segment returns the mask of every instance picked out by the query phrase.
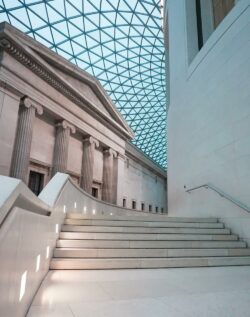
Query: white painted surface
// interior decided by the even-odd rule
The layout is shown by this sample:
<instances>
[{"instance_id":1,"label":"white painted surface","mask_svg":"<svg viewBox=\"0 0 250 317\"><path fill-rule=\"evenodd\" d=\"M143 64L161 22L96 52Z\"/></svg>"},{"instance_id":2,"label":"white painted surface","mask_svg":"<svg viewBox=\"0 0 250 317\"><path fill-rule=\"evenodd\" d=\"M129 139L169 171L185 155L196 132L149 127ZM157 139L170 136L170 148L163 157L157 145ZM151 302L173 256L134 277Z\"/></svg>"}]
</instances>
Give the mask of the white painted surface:
<instances>
[{"instance_id":1,"label":"white painted surface","mask_svg":"<svg viewBox=\"0 0 250 317\"><path fill-rule=\"evenodd\" d=\"M250 267L230 267L226 268L202 268L180 269L135 270L75 271L50 271L37 294L28 313L28 317L102 317L106 316L135 317L199 317L203 316L216 317L248 317L250 309Z\"/></svg>"},{"instance_id":2,"label":"white painted surface","mask_svg":"<svg viewBox=\"0 0 250 317\"><path fill-rule=\"evenodd\" d=\"M168 189L169 215L184 215L217 216L243 238L250 242L250 215L216 194L205 189L199 190L190 194L185 193L184 185L188 188L201 185L205 183L210 183L236 199L250 206L250 184L249 180L250 162L250 109L249 105L250 95L250 44L249 40L250 20L250 0L240 0L209 38L201 50L194 58L190 65L187 51L190 44L190 36L186 35L189 16L185 11L185 1L168 0L169 9L170 37L170 107L168 117Z\"/></svg>"}]
</instances>

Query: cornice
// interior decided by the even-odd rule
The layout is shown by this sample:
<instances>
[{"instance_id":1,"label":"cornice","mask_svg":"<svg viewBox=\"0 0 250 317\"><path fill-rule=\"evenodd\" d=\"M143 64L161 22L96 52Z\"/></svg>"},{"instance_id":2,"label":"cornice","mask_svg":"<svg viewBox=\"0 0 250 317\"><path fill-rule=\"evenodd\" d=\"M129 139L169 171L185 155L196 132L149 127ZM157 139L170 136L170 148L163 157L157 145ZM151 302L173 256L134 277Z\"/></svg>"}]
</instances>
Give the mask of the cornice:
<instances>
[{"instance_id":1,"label":"cornice","mask_svg":"<svg viewBox=\"0 0 250 317\"><path fill-rule=\"evenodd\" d=\"M126 142L125 150L125 154L127 158L130 158L154 173L159 176L163 178L167 178L167 172L164 170L148 157L140 150L135 146L129 142Z\"/></svg>"},{"instance_id":2,"label":"cornice","mask_svg":"<svg viewBox=\"0 0 250 317\"><path fill-rule=\"evenodd\" d=\"M123 135L123 138L128 139L132 139L134 136L132 130L124 123L124 119L119 116L112 103L109 106L121 122L120 124L100 110L89 100L83 96L61 77L53 72L53 69L50 69L49 65L44 66L40 60L33 55L30 48L23 47L21 43L15 37L15 33L19 33L19 31L6 23L3 23L0 32L0 47L6 51L16 59L49 84L69 99L95 117L97 116L102 119L103 122L108 123L113 129L118 130L120 135ZM91 80L91 75L86 76L90 78L88 83L93 89L93 84L96 88L100 85L95 79ZM68 61L64 60L67 65ZM13 31L14 36L11 35ZM20 32L24 37L25 35ZM44 50L45 48L41 45Z\"/></svg>"}]
</instances>

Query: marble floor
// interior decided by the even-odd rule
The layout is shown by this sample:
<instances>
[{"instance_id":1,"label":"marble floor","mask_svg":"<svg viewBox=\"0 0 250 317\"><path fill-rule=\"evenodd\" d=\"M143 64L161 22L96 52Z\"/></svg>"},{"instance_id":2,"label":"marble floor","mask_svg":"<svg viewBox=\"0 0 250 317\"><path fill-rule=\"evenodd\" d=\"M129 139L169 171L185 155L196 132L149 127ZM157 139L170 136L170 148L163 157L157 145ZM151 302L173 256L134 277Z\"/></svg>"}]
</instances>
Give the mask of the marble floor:
<instances>
[{"instance_id":1,"label":"marble floor","mask_svg":"<svg viewBox=\"0 0 250 317\"><path fill-rule=\"evenodd\" d=\"M206 317L250 317L250 267L223 267L221 268L201 268L132 270L74 271L50 271L37 294L27 316L32 317L131 317Z\"/></svg>"}]
</instances>

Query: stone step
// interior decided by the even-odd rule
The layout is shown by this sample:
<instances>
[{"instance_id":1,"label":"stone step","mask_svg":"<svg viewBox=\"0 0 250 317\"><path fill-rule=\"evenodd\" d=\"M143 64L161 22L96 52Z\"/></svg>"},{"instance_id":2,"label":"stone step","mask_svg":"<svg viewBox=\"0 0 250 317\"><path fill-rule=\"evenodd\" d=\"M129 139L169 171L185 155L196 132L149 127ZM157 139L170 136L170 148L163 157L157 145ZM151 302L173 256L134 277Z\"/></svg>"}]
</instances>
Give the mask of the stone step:
<instances>
[{"instance_id":1,"label":"stone step","mask_svg":"<svg viewBox=\"0 0 250 317\"><path fill-rule=\"evenodd\" d=\"M106 248L119 248L123 249L130 248L164 248L162 249L171 248L196 248L194 249L201 248L246 248L246 242L240 241L156 241L139 241L117 240L65 240L59 239L57 242L57 247L68 248L101 248L99 249Z\"/></svg>"},{"instance_id":2,"label":"stone step","mask_svg":"<svg viewBox=\"0 0 250 317\"><path fill-rule=\"evenodd\" d=\"M177 241L181 240L181 241L185 240L189 241L194 240L215 241L238 240L238 236L234 235L222 235L218 234L214 235L202 234L203 235L191 234L157 234L153 233L149 234L139 233L95 233L91 232L87 233L83 232L60 232L59 237L60 239L81 240L136 240L143 241L148 240L152 241L157 240L161 241L168 240L166 241L172 240Z\"/></svg>"},{"instance_id":3,"label":"stone step","mask_svg":"<svg viewBox=\"0 0 250 317\"><path fill-rule=\"evenodd\" d=\"M236 266L250 265L250 257L202 257L198 258L194 257L192 258L133 258L119 259L103 258L85 259L53 258L50 265L50 269L54 270L79 269L121 269L144 268L163 268L186 267L201 267L224 266Z\"/></svg>"},{"instance_id":4,"label":"stone step","mask_svg":"<svg viewBox=\"0 0 250 317\"><path fill-rule=\"evenodd\" d=\"M173 222L153 221L155 222L149 221L131 221L127 220L123 221L123 220L118 221L114 220L109 220L75 219L68 219L66 218L64 223L69 225L90 226L100 226L117 227L121 226L128 227L132 227L165 228L174 228L178 227L183 228L224 228L224 224L222 223L216 222L212 223L204 222Z\"/></svg>"},{"instance_id":5,"label":"stone step","mask_svg":"<svg viewBox=\"0 0 250 317\"><path fill-rule=\"evenodd\" d=\"M230 234L230 229L204 228L177 228L179 227L173 228L159 228L137 227L126 227L122 226L118 227L98 226L90 226L64 225L60 228L62 232L83 232L106 233L148 233L152 234L152 233L183 234Z\"/></svg>"},{"instance_id":6,"label":"stone step","mask_svg":"<svg viewBox=\"0 0 250 317\"><path fill-rule=\"evenodd\" d=\"M190 222L195 223L199 222L200 223L206 222L207 223L214 223L218 222L218 218L212 218L182 217L171 217L164 215L153 214L141 215L123 215L125 216L113 215L111 212L110 215L89 214L79 213L67 213L66 218L69 219L84 219L89 220L91 219L106 220L127 221L142 221L173 222L185 222L189 223Z\"/></svg>"},{"instance_id":7,"label":"stone step","mask_svg":"<svg viewBox=\"0 0 250 317\"><path fill-rule=\"evenodd\" d=\"M140 257L145 258L150 258L181 257L207 257L224 256L250 256L250 248L228 249L90 249L68 248L56 248L54 251L54 257L59 258L123 258L136 258Z\"/></svg>"}]
</instances>

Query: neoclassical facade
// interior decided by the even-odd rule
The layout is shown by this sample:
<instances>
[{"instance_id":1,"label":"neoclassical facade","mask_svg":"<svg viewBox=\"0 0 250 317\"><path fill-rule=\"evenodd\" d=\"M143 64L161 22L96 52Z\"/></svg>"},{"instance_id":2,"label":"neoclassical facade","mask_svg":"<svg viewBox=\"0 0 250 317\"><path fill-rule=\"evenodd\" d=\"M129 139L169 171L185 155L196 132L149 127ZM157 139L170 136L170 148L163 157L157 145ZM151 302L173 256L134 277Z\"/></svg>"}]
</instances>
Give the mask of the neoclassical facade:
<instances>
[{"instance_id":1,"label":"neoclassical facade","mask_svg":"<svg viewBox=\"0 0 250 317\"><path fill-rule=\"evenodd\" d=\"M0 28L0 58L1 62L0 81L0 107L1 111L0 120L0 142L1 146L0 163L0 174L22 179L37 195L57 172L68 173L71 177L83 190L104 201L139 210L161 212L166 212L166 173L149 159L130 143L134 136L132 131L115 107L103 88L96 79L6 23L1 23Z\"/></svg>"}]
</instances>

